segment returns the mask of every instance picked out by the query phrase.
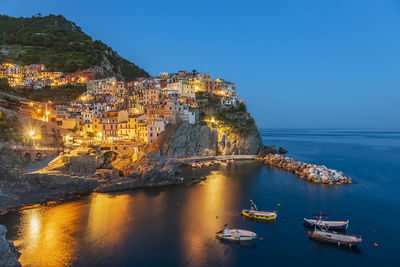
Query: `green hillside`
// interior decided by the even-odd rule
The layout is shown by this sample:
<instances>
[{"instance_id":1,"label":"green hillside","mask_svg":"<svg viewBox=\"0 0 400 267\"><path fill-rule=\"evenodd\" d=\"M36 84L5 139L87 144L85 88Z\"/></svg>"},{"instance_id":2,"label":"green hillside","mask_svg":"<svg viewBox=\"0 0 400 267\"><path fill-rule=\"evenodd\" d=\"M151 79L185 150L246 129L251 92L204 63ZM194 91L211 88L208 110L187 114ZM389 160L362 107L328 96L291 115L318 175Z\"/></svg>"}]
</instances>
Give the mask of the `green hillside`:
<instances>
[{"instance_id":1,"label":"green hillside","mask_svg":"<svg viewBox=\"0 0 400 267\"><path fill-rule=\"evenodd\" d=\"M95 67L100 69L107 75L113 75L120 79L127 81L133 80L139 77L148 76L147 72L120 56L109 47L100 41L94 40L83 32L79 26L60 15L51 15L43 17L38 16L29 18L17 18L4 15L0 15L0 62L9 61L27 65L32 64L45 64L49 71L61 71L65 73L70 73L80 69L91 68Z\"/></svg>"}]
</instances>

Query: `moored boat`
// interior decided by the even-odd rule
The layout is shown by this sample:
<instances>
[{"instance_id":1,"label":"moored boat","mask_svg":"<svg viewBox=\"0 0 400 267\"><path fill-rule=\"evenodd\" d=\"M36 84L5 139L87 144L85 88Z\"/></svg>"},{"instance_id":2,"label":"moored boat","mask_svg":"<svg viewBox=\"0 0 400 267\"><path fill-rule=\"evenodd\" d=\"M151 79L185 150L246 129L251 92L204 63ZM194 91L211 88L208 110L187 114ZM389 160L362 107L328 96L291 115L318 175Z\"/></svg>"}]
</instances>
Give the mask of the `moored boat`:
<instances>
[{"instance_id":1,"label":"moored boat","mask_svg":"<svg viewBox=\"0 0 400 267\"><path fill-rule=\"evenodd\" d=\"M336 244L339 246L350 246L348 247L356 246L360 243L362 242L362 238L360 236L352 235L340 234L336 232L331 232L323 230L320 230L314 229L314 231L309 231L308 234L311 239L323 242L329 243Z\"/></svg>"},{"instance_id":2,"label":"moored boat","mask_svg":"<svg viewBox=\"0 0 400 267\"><path fill-rule=\"evenodd\" d=\"M253 232L245 230L237 229L226 229L217 233L216 234L217 238L222 239L220 240L237 241L249 241L254 239L257 238L257 234Z\"/></svg>"},{"instance_id":3,"label":"moored boat","mask_svg":"<svg viewBox=\"0 0 400 267\"><path fill-rule=\"evenodd\" d=\"M254 202L250 199L251 207L250 209L243 209L241 213L244 216L252 219L263 220L275 220L277 213L276 211L259 211L258 212L257 207Z\"/></svg>"},{"instance_id":4,"label":"moored boat","mask_svg":"<svg viewBox=\"0 0 400 267\"><path fill-rule=\"evenodd\" d=\"M347 229L349 221L330 221L314 219L310 219L304 218L304 224L309 227L315 228L316 227L320 229L323 229L333 231L344 231Z\"/></svg>"},{"instance_id":5,"label":"moored boat","mask_svg":"<svg viewBox=\"0 0 400 267\"><path fill-rule=\"evenodd\" d=\"M245 209L242 210L242 215L244 215L246 217L259 220L275 220L278 212L258 211L251 210Z\"/></svg>"}]
</instances>

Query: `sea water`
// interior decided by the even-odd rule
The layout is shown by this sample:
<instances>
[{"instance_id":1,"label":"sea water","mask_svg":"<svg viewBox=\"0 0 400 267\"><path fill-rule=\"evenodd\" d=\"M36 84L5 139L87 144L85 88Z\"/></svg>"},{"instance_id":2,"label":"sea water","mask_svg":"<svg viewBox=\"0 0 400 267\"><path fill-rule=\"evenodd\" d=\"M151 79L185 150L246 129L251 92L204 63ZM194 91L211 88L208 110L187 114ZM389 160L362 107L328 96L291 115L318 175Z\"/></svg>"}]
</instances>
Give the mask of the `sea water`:
<instances>
[{"instance_id":1,"label":"sea water","mask_svg":"<svg viewBox=\"0 0 400 267\"><path fill-rule=\"evenodd\" d=\"M246 266L303 266L307 265L330 266L400 266L400 256L398 245L400 238L400 131L328 129L260 130L265 145L277 145L289 150L288 156L307 163L321 164L344 172L355 180L353 185L326 185L310 183L289 172L268 166L256 161L239 161L227 166L215 166L196 169L188 168L182 169L181 174L188 180L192 177L207 176L207 181L194 185L183 185L151 189L143 189L107 194L93 194L79 199L12 213L0 217L0 222L8 227L7 238L14 241L22 253L20 260L23 265L32 266ZM349 220L348 234L362 235L364 241L356 248L344 248L310 240L302 224L303 218L312 218L312 213L330 214L331 220ZM227 223L232 228L246 229L258 233L258 239L244 244L224 242L216 239L214 234ZM249 207L249 199L253 200L261 210L275 210L279 213L276 221L267 223L248 220L240 215L241 209Z\"/></svg>"}]
</instances>

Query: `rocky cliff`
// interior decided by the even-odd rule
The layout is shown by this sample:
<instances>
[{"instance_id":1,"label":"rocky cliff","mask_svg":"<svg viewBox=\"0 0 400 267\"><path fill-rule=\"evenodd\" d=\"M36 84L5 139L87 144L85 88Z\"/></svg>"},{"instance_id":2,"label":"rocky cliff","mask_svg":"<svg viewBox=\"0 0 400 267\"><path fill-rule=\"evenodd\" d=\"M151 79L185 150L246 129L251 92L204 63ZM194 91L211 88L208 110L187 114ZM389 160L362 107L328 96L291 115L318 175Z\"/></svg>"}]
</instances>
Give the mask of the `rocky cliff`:
<instances>
[{"instance_id":1,"label":"rocky cliff","mask_svg":"<svg viewBox=\"0 0 400 267\"><path fill-rule=\"evenodd\" d=\"M171 158L176 158L198 156L237 155L256 155L263 146L260 135L254 120L247 111L245 105L241 103L234 107L227 108L220 106L219 96L199 95L195 95L199 102L199 115L196 124L190 124L187 122L179 122L174 125L168 125L155 145L159 148L161 154Z\"/></svg>"},{"instance_id":2,"label":"rocky cliff","mask_svg":"<svg viewBox=\"0 0 400 267\"><path fill-rule=\"evenodd\" d=\"M187 122L182 122L175 125L169 125L160 138L158 145L162 154L171 158L176 158L198 156L236 155L256 155L262 146L262 141L256 128L249 129L249 133L242 135L235 131L232 127L226 126L209 125L200 123L194 124L190 124Z\"/></svg>"},{"instance_id":3,"label":"rocky cliff","mask_svg":"<svg viewBox=\"0 0 400 267\"><path fill-rule=\"evenodd\" d=\"M13 242L7 240L6 237L6 233L7 231L5 226L4 225L0 225L0 266L15 267L21 266L21 264L17 261L21 254L17 251L17 250L14 245Z\"/></svg>"}]
</instances>

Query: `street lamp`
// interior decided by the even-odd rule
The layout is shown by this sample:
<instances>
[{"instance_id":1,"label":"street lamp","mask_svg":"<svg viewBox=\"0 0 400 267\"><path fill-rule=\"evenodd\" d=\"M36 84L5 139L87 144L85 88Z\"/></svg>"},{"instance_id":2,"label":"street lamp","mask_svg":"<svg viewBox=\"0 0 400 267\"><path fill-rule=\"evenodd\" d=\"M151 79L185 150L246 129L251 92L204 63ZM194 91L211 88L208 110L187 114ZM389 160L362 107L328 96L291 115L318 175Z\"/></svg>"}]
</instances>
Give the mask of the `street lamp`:
<instances>
[{"instance_id":1,"label":"street lamp","mask_svg":"<svg viewBox=\"0 0 400 267\"><path fill-rule=\"evenodd\" d=\"M35 141L38 137L35 131L34 130L30 130L28 133L29 136L33 143L33 146L36 147Z\"/></svg>"}]
</instances>

